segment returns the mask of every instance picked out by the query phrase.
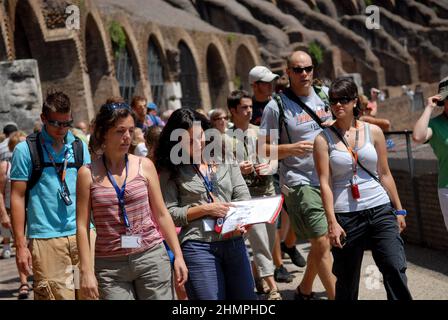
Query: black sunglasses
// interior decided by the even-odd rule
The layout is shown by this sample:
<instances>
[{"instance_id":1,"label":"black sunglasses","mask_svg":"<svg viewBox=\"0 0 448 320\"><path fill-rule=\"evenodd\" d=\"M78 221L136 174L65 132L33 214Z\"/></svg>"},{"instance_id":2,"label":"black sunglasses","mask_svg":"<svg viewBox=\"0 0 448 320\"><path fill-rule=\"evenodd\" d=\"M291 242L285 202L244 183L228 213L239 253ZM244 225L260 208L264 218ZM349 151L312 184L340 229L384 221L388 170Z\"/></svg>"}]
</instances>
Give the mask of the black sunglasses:
<instances>
[{"instance_id":1,"label":"black sunglasses","mask_svg":"<svg viewBox=\"0 0 448 320\"><path fill-rule=\"evenodd\" d=\"M47 119L48 124L50 124L52 126L60 128L73 127L73 120L66 121L62 121L52 120Z\"/></svg>"},{"instance_id":2,"label":"black sunglasses","mask_svg":"<svg viewBox=\"0 0 448 320\"><path fill-rule=\"evenodd\" d=\"M330 96L329 101L330 105L335 105L339 103L342 104L346 104L355 99L357 98L355 97L353 98L349 97L331 98Z\"/></svg>"},{"instance_id":3,"label":"black sunglasses","mask_svg":"<svg viewBox=\"0 0 448 320\"><path fill-rule=\"evenodd\" d=\"M294 73L299 74L303 73L304 70L307 73L309 73L313 71L314 66L310 65L312 66L302 67L292 67L291 70L293 70Z\"/></svg>"},{"instance_id":4,"label":"black sunglasses","mask_svg":"<svg viewBox=\"0 0 448 320\"><path fill-rule=\"evenodd\" d=\"M130 106L126 103L110 103L102 106L102 110L104 108L107 112L111 112L115 110L122 109L126 109L131 110Z\"/></svg>"}]
</instances>

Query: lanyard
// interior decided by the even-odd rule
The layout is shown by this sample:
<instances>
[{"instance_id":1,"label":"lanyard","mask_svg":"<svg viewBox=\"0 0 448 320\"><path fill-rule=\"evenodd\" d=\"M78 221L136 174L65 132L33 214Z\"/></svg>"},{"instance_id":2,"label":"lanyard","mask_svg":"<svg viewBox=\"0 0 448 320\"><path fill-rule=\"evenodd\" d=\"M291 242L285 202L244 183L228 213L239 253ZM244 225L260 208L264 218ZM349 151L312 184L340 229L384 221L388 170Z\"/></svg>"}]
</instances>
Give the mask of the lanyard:
<instances>
[{"instance_id":1,"label":"lanyard","mask_svg":"<svg viewBox=\"0 0 448 320\"><path fill-rule=\"evenodd\" d=\"M58 167L56 163L54 158L47 148L44 141L42 140L41 139L41 143L49 158L52 164L56 171L59 180L63 189L68 195L70 194L67 186L65 180L68 161L70 154L68 149L65 150L63 165L61 169L58 169Z\"/></svg>"},{"instance_id":2,"label":"lanyard","mask_svg":"<svg viewBox=\"0 0 448 320\"><path fill-rule=\"evenodd\" d=\"M343 135L341 135L347 148L349 151L353 159L352 164L353 175L356 176L357 174L358 153L359 131L359 130L356 119L355 120L355 127L356 131L355 138L355 142L354 149L351 148L348 142Z\"/></svg>"},{"instance_id":3,"label":"lanyard","mask_svg":"<svg viewBox=\"0 0 448 320\"><path fill-rule=\"evenodd\" d=\"M214 202L214 199L212 194L213 192L213 185L208 176L204 176L200 170L198 165L193 165L194 168L196 172L202 179L204 187L206 188L208 200L209 203ZM210 165L207 166L208 170L209 175L211 171L210 166Z\"/></svg>"},{"instance_id":4,"label":"lanyard","mask_svg":"<svg viewBox=\"0 0 448 320\"><path fill-rule=\"evenodd\" d=\"M117 198L119 203L119 207L122 215L124 223L127 229L130 229L131 226L129 221L125 207L125 196L124 198L125 193L126 183L128 175L128 156L126 153L125 160L126 174L125 179L121 188L121 190L118 186L113 176L107 167L105 155L103 153L103 158L102 156L104 167L106 168L107 174L109 180L113 186L116 192Z\"/></svg>"}]
</instances>

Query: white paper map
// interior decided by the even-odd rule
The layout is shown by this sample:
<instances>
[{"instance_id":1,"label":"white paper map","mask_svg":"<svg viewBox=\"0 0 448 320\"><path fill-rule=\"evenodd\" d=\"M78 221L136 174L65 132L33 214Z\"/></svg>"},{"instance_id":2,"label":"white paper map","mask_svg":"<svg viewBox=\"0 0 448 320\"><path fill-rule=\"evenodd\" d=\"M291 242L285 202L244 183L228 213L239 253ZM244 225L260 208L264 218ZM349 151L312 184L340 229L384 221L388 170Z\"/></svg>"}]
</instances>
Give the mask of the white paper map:
<instances>
[{"instance_id":1,"label":"white paper map","mask_svg":"<svg viewBox=\"0 0 448 320\"><path fill-rule=\"evenodd\" d=\"M277 195L279 196L256 198L251 199L253 200L232 202L235 206L230 208L226 216L221 233L224 234L234 231L238 225L243 226L261 223L273 223L276 219L282 207L283 199L283 195Z\"/></svg>"}]
</instances>

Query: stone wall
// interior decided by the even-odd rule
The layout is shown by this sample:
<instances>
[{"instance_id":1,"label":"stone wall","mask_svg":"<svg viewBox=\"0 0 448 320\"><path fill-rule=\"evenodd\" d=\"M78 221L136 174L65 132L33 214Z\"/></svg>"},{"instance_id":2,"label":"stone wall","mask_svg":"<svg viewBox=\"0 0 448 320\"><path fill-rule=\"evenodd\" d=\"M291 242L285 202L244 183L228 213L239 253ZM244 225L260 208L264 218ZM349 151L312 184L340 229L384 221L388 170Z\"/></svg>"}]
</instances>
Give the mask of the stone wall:
<instances>
[{"instance_id":1,"label":"stone wall","mask_svg":"<svg viewBox=\"0 0 448 320\"><path fill-rule=\"evenodd\" d=\"M444 250L448 249L448 232L445 226L439 203L437 189L437 170L433 170L423 174L416 175L415 180L411 180L409 172L396 169L391 170L395 180L402 205L408 210L407 223L407 228L403 234L403 238L408 242L416 244L420 244L431 248ZM416 207L418 202L420 207L421 217L418 217ZM414 195L413 184L416 184L418 196ZM407 163L403 159L402 164L405 169L407 167Z\"/></svg>"}]
</instances>

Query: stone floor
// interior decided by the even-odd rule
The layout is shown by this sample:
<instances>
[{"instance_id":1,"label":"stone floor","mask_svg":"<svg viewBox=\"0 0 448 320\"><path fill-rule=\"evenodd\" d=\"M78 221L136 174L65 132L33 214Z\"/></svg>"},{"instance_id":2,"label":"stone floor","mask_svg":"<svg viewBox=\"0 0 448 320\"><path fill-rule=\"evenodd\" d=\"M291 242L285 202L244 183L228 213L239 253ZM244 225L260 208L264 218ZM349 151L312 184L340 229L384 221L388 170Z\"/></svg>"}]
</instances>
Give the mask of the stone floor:
<instances>
[{"instance_id":1,"label":"stone floor","mask_svg":"<svg viewBox=\"0 0 448 320\"><path fill-rule=\"evenodd\" d=\"M407 272L409 287L414 299L421 300L448 300L448 256L446 253L411 245L406 245L406 251L408 262L408 270ZM370 252L366 252L364 256L362 267L359 298L363 300L382 300L386 299L386 295L382 283L381 275L375 265ZM17 290L19 286L19 281L16 269L14 257L9 259L0 259L0 300L12 300L17 299ZM285 267L296 276L294 281L288 284L280 283L279 288L282 295L285 300L293 300L294 290L303 276L304 268L299 268L292 264L289 259L285 259ZM320 299L326 299L323 286L317 278L313 289L317 293L316 297ZM305 243L297 245L299 249L306 257L309 250L309 244ZM260 296L261 300L265 297ZM32 300L32 293L30 297Z\"/></svg>"}]
</instances>

